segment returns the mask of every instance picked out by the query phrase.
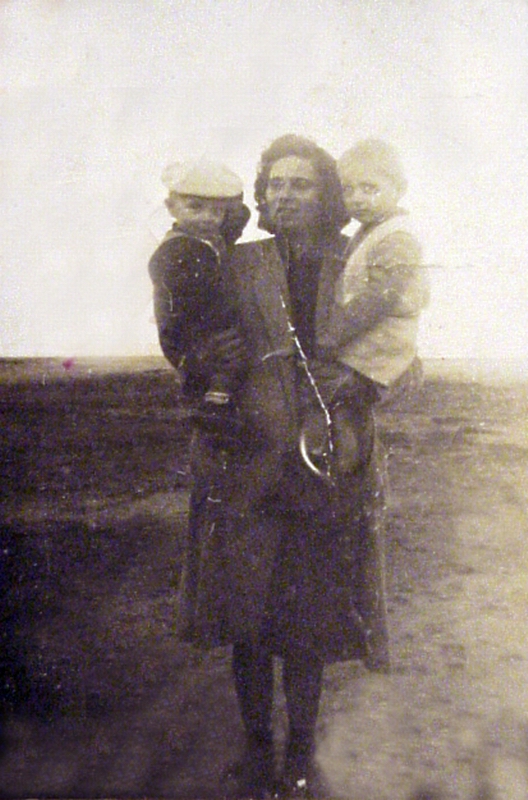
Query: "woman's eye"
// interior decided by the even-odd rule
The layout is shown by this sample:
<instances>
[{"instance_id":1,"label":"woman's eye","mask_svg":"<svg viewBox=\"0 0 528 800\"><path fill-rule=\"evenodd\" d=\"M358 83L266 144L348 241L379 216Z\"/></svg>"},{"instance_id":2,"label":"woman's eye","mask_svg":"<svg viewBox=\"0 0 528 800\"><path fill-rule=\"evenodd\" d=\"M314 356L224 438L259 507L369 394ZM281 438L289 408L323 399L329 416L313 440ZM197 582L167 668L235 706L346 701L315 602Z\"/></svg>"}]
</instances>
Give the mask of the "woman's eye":
<instances>
[{"instance_id":1,"label":"woman's eye","mask_svg":"<svg viewBox=\"0 0 528 800\"><path fill-rule=\"evenodd\" d=\"M292 184L294 188L300 189L304 189L308 188L312 185L309 181L302 179L298 179L294 181L293 180Z\"/></svg>"}]
</instances>

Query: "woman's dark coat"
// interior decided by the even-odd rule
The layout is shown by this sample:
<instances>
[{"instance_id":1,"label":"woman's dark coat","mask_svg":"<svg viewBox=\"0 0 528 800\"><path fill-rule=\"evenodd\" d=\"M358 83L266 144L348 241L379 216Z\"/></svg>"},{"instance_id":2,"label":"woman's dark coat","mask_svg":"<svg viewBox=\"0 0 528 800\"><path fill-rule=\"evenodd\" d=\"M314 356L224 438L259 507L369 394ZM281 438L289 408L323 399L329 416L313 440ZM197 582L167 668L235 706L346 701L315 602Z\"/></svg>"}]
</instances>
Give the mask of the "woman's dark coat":
<instances>
[{"instance_id":1,"label":"woman's dark coat","mask_svg":"<svg viewBox=\"0 0 528 800\"><path fill-rule=\"evenodd\" d=\"M245 437L236 452L215 449L205 435L195 431L192 453L193 489L191 495L186 556L179 593L179 624L181 636L202 646L210 647L264 635L279 656L292 646L313 649L326 661L360 658L372 669L387 669L389 661L384 585L383 548L381 540L382 486L380 463L370 410L365 409L355 421L371 444L366 462L357 469L337 475L333 486L311 473L299 456L299 415L298 387L305 374L293 341L288 311L289 301L285 271L274 238L235 246L228 262L252 363L240 403L242 413L251 417L256 435ZM149 266L155 289L155 309L163 351L175 366L183 354L171 334L170 275L160 273L167 261L154 255ZM323 331L337 273L342 269L346 238L341 236L325 251L319 282L316 319L318 332Z\"/></svg>"}]
</instances>

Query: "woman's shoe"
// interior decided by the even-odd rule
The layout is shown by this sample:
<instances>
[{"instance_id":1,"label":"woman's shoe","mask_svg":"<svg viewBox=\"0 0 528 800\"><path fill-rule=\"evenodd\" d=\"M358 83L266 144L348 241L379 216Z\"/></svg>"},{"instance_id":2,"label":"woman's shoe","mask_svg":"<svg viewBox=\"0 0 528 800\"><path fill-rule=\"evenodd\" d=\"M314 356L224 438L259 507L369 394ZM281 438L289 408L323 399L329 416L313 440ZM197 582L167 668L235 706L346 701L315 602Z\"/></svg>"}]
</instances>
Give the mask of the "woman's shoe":
<instances>
[{"instance_id":1,"label":"woman's shoe","mask_svg":"<svg viewBox=\"0 0 528 800\"><path fill-rule=\"evenodd\" d=\"M289 775L285 772L279 783L274 797L283 800L331 800L332 795L317 766L313 762L308 765L301 776L299 773L293 775Z\"/></svg>"},{"instance_id":2,"label":"woman's shoe","mask_svg":"<svg viewBox=\"0 0 528 800\"><path fill-rule=\"evenodd\" d=\"M251 735L248 739L245 754L239 763L230 766L224 775L224 782L230 783L234 782L237 787L234 792L234 796L246 800L272 800L277 797L277 791L274 767L274 755L272 735L267 733Z\"/></svg>"},{"instance_id":3,"label":"woman's shoe","mask_svg":"<svg viewBox=\"0 0 528 800\"><path fill-rule=\"evenodd\" d=\"M248 737L248 752L250 764L251 787L253 791L251 797L259 800L272 797L275 786L274 755L273 740L271 732L252 734Z\"/></svg>"},{"instance_id":4,"label":"woman's shoe","mask_svg":"<svg viewBox=\"0 0 528 800\"><path fill-rule=\"evenodd\" d=\"M319 769L314 761L311 748L297 745L293 742L288 745L284 770L282 777L278 785L277 797L283 800L314 800L319 797L325 800L330 800L331 794L327 785Z\"/></svg>"}]
</instances>

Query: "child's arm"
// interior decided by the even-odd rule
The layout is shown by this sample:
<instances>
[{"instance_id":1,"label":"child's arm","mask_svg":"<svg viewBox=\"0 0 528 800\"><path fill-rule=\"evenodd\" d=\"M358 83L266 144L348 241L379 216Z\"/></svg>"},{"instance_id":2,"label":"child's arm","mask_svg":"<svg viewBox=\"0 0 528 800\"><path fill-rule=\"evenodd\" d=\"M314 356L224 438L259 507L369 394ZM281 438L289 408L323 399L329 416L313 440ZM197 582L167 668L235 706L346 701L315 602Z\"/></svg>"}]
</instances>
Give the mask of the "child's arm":
<instances>
[{"instance_id":1,"label":"child's arm","mask_svg":"<svg viewBox=\"0 0 528 800\"><path fill-rule=\"evenodd\" d=\"M191 378L193 383L201 390L205 390L212 375L219 371L235 372L245 352L239 334L233 327L233 319L225 312L225 303L222 310L223 318L214 321L223 323L220 330L208 330L208 321L203 314L206 306L209 316L213 318L215 307L213 292L204 277L195 281L196 274L212 275L216 256L209 246L186 237L175 237L162 244L154 254L149 262L149 272L154 286L154 309L161 349L168 361L175 367Z\"/></svg>"},{"instance_id":2,"label":"child's arm","mask_svg":"<svg viewBox=\"0 0 528 800\"><path fill-rule=\"evenodd\" d=\"M159 342L163 353L168 360L174 367L178 368L188 346L187 316L186 309L188 305L185 295L182 278L187 271L186 254L186 243L184 237L176 237L165 242L156 250L149 263L149 273L153 283L154 314L158 329Z\"/></svg>"},{"instance_id":3,"label":"child's arm","mask_svg":"<svg viewBox=\"0 0 528 800\"><path fill-rule=\"evenodd\" d=\"M324 355L332 357L332 351L337 351L376 326L380 321L396 312L403 297L416 288L416 305L418 310L426 304L427 299L425 291L422 287L421 248L417 241L407 232L396 232L387 236L369 253L367 276L362 288L345 306L334 304L324 339L333 343Z\"/></svg>"}]
</instances>

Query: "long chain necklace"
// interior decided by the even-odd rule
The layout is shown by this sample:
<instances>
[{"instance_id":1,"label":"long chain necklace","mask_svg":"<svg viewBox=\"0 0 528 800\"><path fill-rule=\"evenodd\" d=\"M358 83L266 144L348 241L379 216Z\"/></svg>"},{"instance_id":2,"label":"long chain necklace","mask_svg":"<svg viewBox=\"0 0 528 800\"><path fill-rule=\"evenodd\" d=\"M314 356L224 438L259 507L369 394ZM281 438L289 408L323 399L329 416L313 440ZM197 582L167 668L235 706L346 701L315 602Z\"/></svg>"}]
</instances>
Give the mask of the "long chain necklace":
<instances>
[{"instance_id":1,"label":"long chain necklace","mask_svg":"<svg viewBox=\"0 0 528 800\"><path fill-rule=\"evenodd\" d=\"M323 478L333 486L335 482L332 469L332 458L334 450L333 421L329 410L322 395L309 365L309 361L303 348L295 327L291 320L288 306L280 286L274 281L278 296L285 315L288 330L302 368L323 414L326 426L328 451L321 454L324 460L325 466L324 472L320 471L310 459L305 438L301 432L300 449L303 459L312 472ZM286 242L286 270L290 268L290 245ZM263 252L262 259L269 271L267 261Z\"/></svg>"}]
</instances>

